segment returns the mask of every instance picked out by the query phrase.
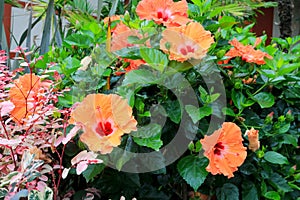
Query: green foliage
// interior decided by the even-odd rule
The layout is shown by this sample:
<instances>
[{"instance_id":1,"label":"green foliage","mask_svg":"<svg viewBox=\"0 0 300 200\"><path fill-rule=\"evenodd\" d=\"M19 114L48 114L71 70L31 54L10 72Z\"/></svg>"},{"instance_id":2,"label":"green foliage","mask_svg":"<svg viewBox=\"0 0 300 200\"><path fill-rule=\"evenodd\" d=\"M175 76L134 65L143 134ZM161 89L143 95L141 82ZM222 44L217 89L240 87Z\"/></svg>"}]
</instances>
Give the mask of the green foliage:
<instances>
[{"instance_id":1,"label":"green foliage","mask_svg":"<svg viewBox=\"0 0 300 200\"><path fill-rule=\"evenodd\" d=\"M177 166L179 172L185 181L186 180L189 185L195 190L196 192L199 187L205 180L205 179L208 174L208 173L205 169L205 168L208 164L208 159L203 157L202 158L192 155L189 156L183 157L179 162Z\"/></svg>"}]
</instances>

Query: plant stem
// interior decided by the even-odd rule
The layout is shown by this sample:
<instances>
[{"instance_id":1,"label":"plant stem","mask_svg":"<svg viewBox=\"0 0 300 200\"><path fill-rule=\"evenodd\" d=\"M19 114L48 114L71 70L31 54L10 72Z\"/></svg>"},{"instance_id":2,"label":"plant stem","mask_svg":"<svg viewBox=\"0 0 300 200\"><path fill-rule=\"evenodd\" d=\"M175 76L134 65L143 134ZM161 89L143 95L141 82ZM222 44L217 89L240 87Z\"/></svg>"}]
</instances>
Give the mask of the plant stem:
<instances>
[{"instance_id":1,"label":"plant stem","mask_svg":"<svg viewBox=\"0 0 300 200\"><path fill-rule=\"evenodd\" d=\"M2 118L0 114L0 118L1 124L3 128L7 139L9 140L10 139L9 136L8 132L6 128ZM15 155L13 150L12 147L7 147L9 148L11 152L11 156L13 160L14 165L14 169L18 168L17 167L16 160L15 159Z\"/></svg>"}]
</instances>

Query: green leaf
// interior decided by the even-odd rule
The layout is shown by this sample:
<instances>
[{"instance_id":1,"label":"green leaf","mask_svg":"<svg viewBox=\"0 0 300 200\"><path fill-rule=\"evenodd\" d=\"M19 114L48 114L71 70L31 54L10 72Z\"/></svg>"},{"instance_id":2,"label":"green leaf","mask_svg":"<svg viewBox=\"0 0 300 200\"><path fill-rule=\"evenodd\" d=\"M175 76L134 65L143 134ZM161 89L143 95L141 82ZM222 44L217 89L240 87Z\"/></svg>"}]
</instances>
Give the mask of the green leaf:
<instances>
[{"instance_id":1,"label":"green leaf","mask_svg":"<svg viewBox=\"0 0 300 200\"><path fill-rule=\"evenodd\" d=\"M73 33L75 34L72 34L66 38L64 39L64 43L70 46L77 46L83 48L87 48L91 46L92 42L92 38L90 36L77 33Z\"/></svg>"},{"instance_id":2,"label":"green leaf","mask_svg":"<svg viewBox=\"0 0 300 200\"><path fill-rule=\"evenodd\" d=\"M161 72L163 71L168 64L169 60L168 61L167 55L160 51L156 49L148 48L143 48L141 49L140 50L140 54L144 61L148 63L149 65L155 69L160 71Z\"/></svg>"},{"instance_id":3,"label":"green leaf","mask_svg":"<svg viewBox=\"0 0 300 200\"><path fill-rule=\"evenodd\" d=\"M124 81L123 80L122 85L130 85L135 83L146 84L150 84L154 83L157 79L151 71L144 69L139 69L137 70L133 70L126 74Z\"/></svg>"},{"instance_id":4,"label":"green leaf","mask_svg":"<svg viewBox=\"0 0 300 200\"><path fill-rule=\"evenodd\" d=\"M233 184L229 183L225 183L222 187L223 188L217 188L216 192L217 198L219 200L239 200L239 189Z\"/></svg>"},{"instance_id":5,"label":"green leaf","mask_svg":"<svg viewBox=\"0 0 300 200\"><path fill-rule=\"evenodd\" d=\"M0 198L4 198L7 194L8 192L8 190L4 188L0 188Z\"/></svg>"},{"instance_id":6,"label":"green leaf","mask_svg":"<svg viewBox=\"0 0 300 200\"><path fill-rule=\"evenodd\" d=\"M232 90L231 94L231 98L234 104L238 109L242 109L243 106L242 105L245 100L245 96L240 92L236 92L235 90Z\"/></svg>"},{"instance_id":7,"label":"green leaf","mask_svg":"<svg viewBox=\"0 0 300 200\"><path fill-rule=\"evenodd\" d=\"M70 56L68 57L67 58L63 60L64 65L65 63L65 68L63 69L63 73L68 76L74 72L77 71L77 70L81 65L79 60L73 57Z\"/></svg>"},{"instance_id":8,"label":"green leaf","mask_svg":"<svg viewBox=\"0 0 300 200\"><path fill-rule=\"evenodd\" d=\"M291 187L288 184L285 178L284 178L280 175L277 173L272 173L272 174L269 180L271 185L275 188L280 191L282 191L286 193L287 192L293 191Z\"/></svg>"},{"instance_id":9,"label":"green leaf","mask_svg":"<svg viewBox=\"0 0 300 200\"><path fill-rule=\"evenodd\" d=\"M180 174L183 178L194 190L194 191L198 191L197 190L205 180L208 173L205 168L208 164L208 159L204 157L200 158L198 156L190 155L185 157L180 160L177 166L177 168Z\"/></svg>"},{"instance_id":10,"label":"green leaf","mask_svg":"<svg viewBox=\"0 0 300 200\"><path fill-rule=\"evenodd\" d=\"M89 167L84 171L83 172L82 174L86 180L86 182L88 182L94 178L96 176L102 172L105 167L105 165L103 164L92 164L87 166Z\"/></svg>"},{"instance_id":11,"label":"green leaf","mask_svg":"<svg viewBox=\"0 0 300 200\"><path fill-rule=\"evenodd\" d=\"M163 144L163 143L160 137L161 137L161 134L160 133L152 137L148 138L141 138L133 137L133 139L137 144L141 146L145 146L153 149L157 151L159 150L159 149Z\"/></svg>"},{"instance_id":12,"label":"green leaf","mask_svg":"<svg viewBox=\"0 0 300 200\"><path fill-rule=\"evenodd\" d=\"M247 180L242 183L242 199L245 200L259 200L258 195L258 193L254 183L250 181L247 181Z\"/></svg>"},{"instance_id":13,"label":"green leaf","mask_svg":"<svg viewBox=\"0 0 300 200\"><path fill-rule=\"evenodd\" d=\"M28 200L52 200L53 198L53 192L50 188L46 186L44 189L44 191L42 192L35 190L31 190L28 196Z\"/></svg>"},{"instance_id":14,"label":"green leaf","mask_svg":"<svg viewBox=\"0 0 300 200\"><path fill-rule=\"evenodd\" d=\"M198 109L198 108L192 105L186 105L185 108L187 112L192 119L193 123L195 123L202 119L203 118L207 116L210 116L211 115L213 110L212 109L211 107L207 106L202 107Z\"/></svg>"},{"instance_id":15,"label":"green leaf","mask_svg":"<svg viewBox=\"0 0 300 200\"><path fill-rule=\"evenodd\" d=\"M155 136L160 133L161 133L162 128L161 127L159 124L152 123L150 124L149 124L145 126L138 128L138 130L136 131L131 132L131 134L133 137L144 138L150 138Z\"/></svg>"},{"instance_id":16,"label":"green leaf","mask_svg":"<svg viewBox=\"0 0 300 200\"><path fill-rule=\"evenodd\" d=\"M290 124L288 124L290 123L286 124L282 126L278 129L278 133L281 134L286 133L290 128Z\"/></svg>"},{"instance_id":17,"label":"green leaf","mask_svg":"<svg viewBox=\"0 0 300 200\"><path fill-rule=\"evenodd\" d=\"M290 144L294 146L295 147L299 146L298 145L297 143L298 141L298 137L293 135L285 134L283 136L284 140L283 143L286 144Z\"/></svg>"},{"instance_id":18,"label":"green leaf","mask_svg":"<svg viewBox=\"0 0 300 200\"><path fill-rule=\"evenodd\" d=\"M224 107L222 110L223 114L226 115L235 117L236 115L232 109L227 107Z\"/></svg>"},{"instance_id":19,"label":"green leaf","mask_svg":"<svg viewBox=\"0 0 300 200\"><path fill-rule=\"evenodd\" d=\"M259 93L253 96L253 99L259 104L261 108L269 108L273 106L275 102L274 97L272 94L264 92L260 92L262 93Z\"/></svg>"},{"instance_id":20,"label":"green leaf","mask_svg":"<svg viewBox=\"0 0 300 200\"><path fill-rule=\"evenodd\" d=\"M269 191L264 194L262 195L268 199L276 200L280 200L281 199L279 193L275 191Z\"/></svg>"},{"instance_id":21,"label":"green leaf","mask_svg":"<svg viewBox=\"0 0 300 200\"><path fill-rule=\"evenodd\" d=\"M130 133L133 137L134 142L135 142L139 145L148 147L158 151L159 149L163 144L163 143L160 137L161 137L161 126L157 124L152 123L150 124L145 126L138 129L138 131Z\"/></svg>"},{"instance_id":22,"label":"green leaf","mask_svg":"<svg viewBox=\"0 0 300 200\"><path fill-rule=\"evenodd\" d=\"M271 163L276 164L288 164L288 159L286 157L279 153L273 151L269 151L264 154L264 159Z\"/></svg>"},{"instance_id":23,"label":"green leaf","mask_svg":"<svg viewBox=\"0 0 300 200\"><path fill-rule=\"evenodd\" d=\"M167 101L166 104L162 105L165 107L167 115L171 120L172 121L178 124L180 122L181 118L181 112L180 105L178 101Z\"/></svg>"},{"instance_id":24,"label":"green leaf","mask_svg":"<svg viewBox=\"0 0 300 200\"><path fill-rule=\"evenodd\" d=\"M279 68L278 73L280 75L285 75L292 72L293 71L300 68L300 64L298 63L291 63L293 64L289 64L283 65L283 66Z\"/></svg>"}]
</instances>

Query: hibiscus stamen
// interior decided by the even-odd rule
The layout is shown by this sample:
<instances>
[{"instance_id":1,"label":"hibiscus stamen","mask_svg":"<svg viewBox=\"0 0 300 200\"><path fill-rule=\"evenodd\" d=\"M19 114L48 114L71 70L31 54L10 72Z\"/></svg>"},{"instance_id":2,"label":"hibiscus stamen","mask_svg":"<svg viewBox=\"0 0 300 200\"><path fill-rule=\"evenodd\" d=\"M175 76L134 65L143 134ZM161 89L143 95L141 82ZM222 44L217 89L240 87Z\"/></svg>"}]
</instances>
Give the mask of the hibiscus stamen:
<instances>
[{"instance_id":1,"label":"hibiscus stamen","mask_svg":"<svg viewBox=\"0 0 300 200\"><path fill-rule=\"evenodd\" d=\"M169 17L170 17L170 13L168 11L164 10L160 10L157 12L157 16L158 18L163 20L164 22L168 21Z\"/></svg>"},{"instance_id":2,"label":"hibiscus stamen","mask_svg":"<svg viewBox=\"0 0 300 200\"><path fill-rule=\"evenodd\" d=\"M104 120L100 106L96 106L98 107L96 108L99 114L100 118L100 122L97 124L96 131L100 136L106 136L110 135L113 131L112 126L110 122Z\"/></svg>"},{"instance_id":3,"label":"hibiscus stamen","mask_svg":"<svg viewBox=\"0 0 300 200\"><path fill-rule=\"evenodd\" d=\"M214 150L214 154L217 155L221 155L221 151L224 150L224 144L223 146L222 142L218 142L214 147L215 149Z\"/></svg>"}]
</instances>

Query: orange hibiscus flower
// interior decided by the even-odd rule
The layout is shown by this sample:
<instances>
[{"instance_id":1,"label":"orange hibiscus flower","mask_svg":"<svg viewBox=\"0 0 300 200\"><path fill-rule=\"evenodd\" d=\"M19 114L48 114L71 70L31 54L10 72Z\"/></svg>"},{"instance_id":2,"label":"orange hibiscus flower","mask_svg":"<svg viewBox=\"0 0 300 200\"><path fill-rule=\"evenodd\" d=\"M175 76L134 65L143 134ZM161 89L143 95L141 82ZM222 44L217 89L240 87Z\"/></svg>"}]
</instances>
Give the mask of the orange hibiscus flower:
<instances>
[{"instance_id":1,"label":"orange hibiscus flower","mask_svg":"<svg viewBox=\"0 0 300 200\"><path fill-rule=\"evenodd\" d=\"M140 36L140 35L136 29L131 29L124 24L119 22L113 32L111 44L111 51L113 52L119 50L123 48L130 47L134 46L134 44L129 43L128 38L128 37L133 36L141 37Z\"/></svg>"},{"instance_id":2,"label":"orange hibiscus flower","mask_svg":"<svg viewBox=\"0 0 300 200\"><path fill-rule=\"evenodd\" d=\"M126 100L122 99L120 96L113 94L108 95L102 94L90 94L79 104L71 114L70 122L79 124L83 126L84 133L80 136L81 141L87 145L90 150L95 151L99 151L103 154L110 153L114 147L118 146L121 142L121 136L125 133L129 133L136 130L137 123L132 114L132 108L128 105Z\"/></svg>"},{"instance_id":3,"label":"orange hibiscus flower","mask_svg":"<svg viewBox=\"0 0 300 200\"><path fill-rule=\"evenodd\" d=\"M137 15L142 19L153 20L158 24L163 24L168 27L173 26L178 26L183 25L191 21L188 17L187 11L188 9L188 5L186 1L187 0L183 0L178 2L174 2L171 0L141 0L137 6L136 11Z\"/></svg>"},{"instance_id":4,"label":"orange hibiscus flower","mask_svg":"<svg viewBox=\"0 0 300 200\"><path fill-rule=\"evenodd\" d=\"M254 46L248 45L245 46L241 43L235 38L233 40L228 43L234 47L228 51L225 55L226 56L230 58L223 63L227 64L230 59L234 57L240 57L247 62L251 63L255 63L259 65L265 64L264 58L273 59L271 58L273 57L268 54L259 50L255 50L254 48L261 42L261 38L257 38L255 43Z\"/></svg>"},{"instance_id":5,"label":"orange hibiscus flower","mask_svg":"<svg viewBox=\"0 0 300 200\"><path fill-rule=\"evenodd\" d=\"M248 149L254 152L259 149L260 145L259 138L259 131L254 129L255 128L251 128L251 129L246 131L245 135L249 136L248 137L249 142Z\"/></svg>"},{"instance_id":6,"label":"orange hibiscus flower","mask_svg":"<svg viewBox=\"0 0 300 200\"><path fill-rule=\"evenodd\" d=\"M231 122L224 122L221 129L216 130L211 136L206 136L202 139L200 141L202 145L203 150L205 151L204 154L209 160L209 164L206 168L206 170L214 175L218 174L222 174L230 178L234 176L233 172L237 171L238 167L242 165L247 155L246 149L242 143L243 139L241 135L241 131L239 127L235 124Z\"/></svg>"},{"instance_id":7,"label":"orange hibiscus flower","mask_svg":"<svg viewBox=\"0 0 300 200\"><path fill-rule=\"evenodd\" d=\"M50 87L49 84L41 82L40 78L34 74L24 74L26 75L20 77L13 82L15 86L11 88L9 93L10 99L10 100L15 106L11 113L15 122L22 125L23 121L22 120L35 113L39 110L40 105L40 101L43 97L43 93L44 93L46 89Z\"/></svg>"},{"instance_id":8,"label":"orange hibiscus flower","mask_svg":"<svg viewBox=\"0 0 300 200\"><path fill-rule=\"evenodd\" d=\"M115 73L117 76L121 75L125 73L127 73L133 70L137 70L139 67L140 66L144 64L146 64L146 62L144 60L140 59L135 60L129 59L124 58L123 61L129 63L129 65L123 70L125 71L118 71Z\"/></svg>"},{"instance_id":9,"label":"orange hibiscus flower","mask_svg":"<svg viewBox=\"0 0 300 200\"><path fill-rule=\"evenodd\" d=\"M165 29L162 34L162 38L160 42L160 47L164 52L169 54L169 58L172 60L176 60L182 62L192 58L196 59L200 59L204 57L212 43L214 43L214 40L210 32L205 30L202 25L196 22L192 22L187 25L179 27L173 27Z\"/></svg>"}]
</instances>

